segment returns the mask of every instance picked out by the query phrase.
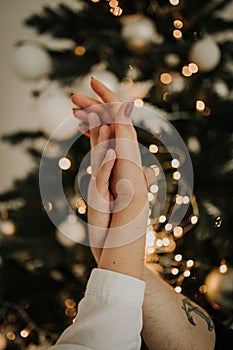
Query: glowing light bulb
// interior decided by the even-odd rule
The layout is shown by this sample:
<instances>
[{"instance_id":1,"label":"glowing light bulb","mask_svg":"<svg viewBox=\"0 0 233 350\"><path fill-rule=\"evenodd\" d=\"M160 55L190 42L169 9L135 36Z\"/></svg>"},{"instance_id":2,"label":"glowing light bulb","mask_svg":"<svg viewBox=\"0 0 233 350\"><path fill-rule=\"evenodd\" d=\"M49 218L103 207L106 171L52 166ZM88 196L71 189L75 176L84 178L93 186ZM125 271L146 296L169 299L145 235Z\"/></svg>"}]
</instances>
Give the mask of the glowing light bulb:
<instances>
[{"instance_id":1,"label":"glowing light bulb","mask_svg":"<svg viewBox=\"0 0 233 350\"><path fill-rule=\"evenodd\" d=\"M190 270L185 270L183 273L184 277L189 277L191 273Z\"/></svg>"},{"instance_id":2,"label":"glowing light bulb","mask_svg":"<svg viewBox=\"0 0 233 350\"><path fill-rule=\"evenodd\" d=\"M174 168L178 168L180 165L180 163L178 159L173 159L171 162L171 166Z\"/></svg>"},{"instance_id":3,"label":"glowing light bulb","mask_svg":"<svg viewBox=\"0 0 233 350\"><path fill-rule=\"evenodd\" d=\"M222 222L222 218L219 216L218 216L215 221L214 226L217 227L221 227Z\"/></svg>"},{"instance_id":4,"label":"glowing light bulb","mask_svg":"<svg viewBox=\"0 0 233 350\"><path fill-rule=\"evenodd\" d=\"M183 204L188 204L190 201L189 197L187 196L183 196L182 200Z\"/></svg>"},{"instance_id":5,"label":"glowing light bulb","mask_svg":"<svg viewBox=\"0 0 233 350\"><path fill-rule=\"evenodd\" d=\"M122 14L123 10L119 7L114 7L116 8L111 8L110 11L112 14L116 16L120 16Z\"/></svg>"},{"instance_id":6,"label":"glowing light bulb","mask_svg":"<svg viewBox=\"0 0 233 350\"><path fill-rule=\"evenodd\" d=\"M71 166L71 162L68 158L64 157L60 159L58 163L60 168L63 170L68 170Z\"/></svg>"},{"instance_id":7,"label":"glowing light bulb","mask_svg":"<svg viewBox=\"0 0 233 350\"><path fill-rule=\"evenodd\" d=\"M148 199L149 201L153 201L154 197L153 193L149 192L148 193Z\"/></svg>"},{"instance_id":8,"label":"glowing light bulb","mask_svg":"<svg viewBox=\"0 0 233 350\"><path fill-rule=\"evenodd\" d=\"M226 264L224 263L222 263L219 268L220 273L223 274L227 272L228 270L228 268Z\"/></svg>"},{"instance_id":9,"label":"glowing light bulb","mask_svg":"<svg viewBox=\"0 0 233 350\"><path fill-rule=\"evenodd\" d=\"M174 258L175 261L180 262L182 259L182 255L180 254L176 254Z\"/></svg>"},{"instance_id":10,"label":"glowing light bulb","mask_svg":"<svg viewBox=\"0 0 233 350\"><path fill-rule=\"evenodd\" d=\"M175 227L174 228L173 233L176 238L178 238L182 237L183 233L183 228L181 226L177 226Z\"/></svg>"},{"instance_id":11,"label":"glowing light bulb","mask_svg":"<svg viewBox=\"0 0 233 350\"><path fill-rule=\"evenodd\" d=\"M187 259L186 266L188 267L192 267L194 265L194 261L190 259L188 261Z\"/></svg>"},{"instance_id":12,"label":"glowing light bulb","mask_svg":"<svg viewBox=\"0 0 233 350\"><path fill-rule=\"evenodd\" d=\"M178 171L177 171L173 173L173 179L175 180L179 180L181 177L181 173Z\"/></svg>"},{"instance_id":13,"label":"glowing light bulb","mask_svg":"<svg viewBox=\"0 0 233 350\"><path fill-rule=\"evenodd\" d=\"M179 5L179 0L169 0L171 5L175 6Z\"/></svg>"},{"instance_id":14,"label":"glowing light bulb","mask_svg":"<svg viewBox=\"0 0 233 350\"><path fill-rule=\"evenodd\" d=\"M156 250L152 247L151 247L147 249L148 254L153 254L155 251Z\"/></svg>"},{"instance_id":15,"label":"glowing light bulb","mask_svg":"<svg viewBox=\"0 0 233 350\"><path fill-rule=\"evenodd\" d=\"M138 108L139 108L143 107L144 103L142 99L135 99L134 102L135 107Z\"/></svg>"},{"instance_id":16,"label":"glowing light bulb","mask_svg":"<svg viewBox=\"0 0 233 350\"><path fill-rule=\"evenodd\" d=\"M177 268L172 268L171 272L173 275L177 275L179 273L179 269Z\"/></svg>"},{"instance_id":17,"label":"glowing light bulb","mask_svg":"<svg viewBox=\"0 0 233 350\"><path fill-rule=\"evenodd\" d=\"M152 153L157 153L158 151L158 146L154 144L151 144L149 147L149 151Z\"/></svg>"},{"instance_id":18,"label":"glowing light bulb","mask_svg":"<svg viewBox=\"0 0 233 350\"><path fill-rule=\"evenodd\" d=\"M28 329L23 329L20 333L21 337L26 338L29 336L30 332L30 330Z\"/></svg>"},{"instance_id":19,"label":"glowing light bulb","mask_svg":"<svg viewBox=\"0 0 233 350\"><path fill-rule=\"evenodd\" d=\"M177 286L174 288L177 293L181 293L182 289L180 286Z\"/></svg>"},{"instance_id":20,"label":"glowing light bulb","mask_svg":"<svg viewBox=\"0 0 233 350\"><path fill-rule=\"evenodd\" d=\"M179 205L183 203L183 196L179 195L177 195L176 198L176 204L180 204Z\"/></svg>"},{"instance_id":21,"label":"glowing light bulb","mask_svg":"<svg viewBox=\"0 0 233 350\"><path fill-rule=\"evenodd\" d=\"M86 50L87 49L83 46L76 46L74 49L74 54L78 56L83 56L85 54Z\"/></svg>"},{"instance_id":22,"label":"glowing light bulb","mask_svg":"<svg viewBox=\"0 0 233 350\"><path fill-rule=\"evenodd\" d=\"M172 224L168 223L165 225L165 229L167 232L172 230Z\"/></svg>"},{"instance_id":23,"label":"glowing light bulb","mask_svg":"<svg viewBox=\"0 0 233 350\"><path fill-rule=\"evenodd\" d=\"M164 223L166 220L166 216L165 215L161 215L159 218L159 222L162 223Z\"/></svg>"},{"instance_id":24,"label":"glowing light bulb","mask_svg":"<svg viewBox=\"0 0 233 350\"><path fill-rule=\"evenodd\" d=\"M118 1L114 0L111 0L109 3L109 5L113 8L117 7L118 5Z\"/></svg>"},{"instance_id":25,"label":"glowing light bulb","mask_svg":"<svg viewBox=\"0 0 233 350\"><path fill-rule=\"evenodd\" d=\"M161 83L165 84L166 85L171 83L172 81L172 75L168 73L163 73L160 75L160 79Z\"/></svg>"},{"instance_id":26,"label":"glowing light bulb","mask_svg":"<svg viewBox=\"0 0 233 350\"><path fill-rule=\"evenodd\" d=\"M192 74L192 72L190 71L188 66L183 66L182 70L182 74L186 77L190 77Z\"/></svg>"},{"instance_id":27,"label":"glowing light bulb","mask_svg":"<svg viewBox=\"0 0 233 350\"><path fill-rule=\"evenodd\" d=\"M86 170L87 174L90 174L91 176L92 172L92 167L91 166L92 165L88 166Z\"/></svg>"},{"instance_id":28,"label":"glowing light bulb","mask_svg":"<svg viewBox=\"0 0 233 350\"><path fill-rule=\"evenodd\" d=\"M157 193L159 188L158 187L158 186L154 184L154 186L153 184L150 188L150 191L153 193Z\"/></svg>"},{"instance_id":29,"label":"glowing light bulb","mask_svg":"<svg viewBox=\"0 0 233 350\"><path fill-rule=\"evenodd\" d=\"M163 243L161 239L157 239L156 242L156 246L158 247L162 247L163 245Z\"/></svg>"},{"instance_id":30,"label":"glowing light bulb","mask_svg":"<svg viewBox=\"0 0 233 350\"><path fill-rule=\"evenodd\" d=\"M198 66L194 63L189 63L188 68L190 72L194 74L198 72Z\"/></svg>"},{"instance_id":31,"label":"glowing light bulb","mask_svg":"<svg viewBox=\"0 0 233 350\"><path fill-rule=\"evenodd\" d=\"M199 100L197 100L196 103L196 110L199 111L204 111L205 107L205 103L203 101Z\"/></svg>"},{"instance_id":32,"label":"glowing light bulb","mask_svg":"<svg viewBox=\"0 0 233 350\"><path fill-rule=\"evenodd\" d=\"M173 29L173 36L177 39L181 39L182 37L182 33L179 29L175 29L174 31Z\"/></svg>"},{"instance_id":33,"label":"glowing light bulb","mask_svg":"<svg viewBox=\"0 0 233 350\"><path fill-rule=\"evenodd\" d=\"M198 221L198 217L194 215L195 216L192 216L190 220L192 224L196 224Z\"/></svg>"},{"instance_id":34,"label":"glowing light bulb","mask_svg":"<svg viewBox=\"0 0 233 350\"><path fill-rule=\"evenodd\" d=\"M167 237L166 237L162 239L163 246L167 247L168 245L169 247L170 241Z\"/></svg>"},{"instance_id":35,"label":"glowing light bulb","mask_svg":"<svg viewBox=\"0 0 233 350\"><path fill-rule=\"evenodd\" d=\"M176 28L181 29L183 26L183 22L180 20L175 20L173 23Z\"/></svg>"}]
</instances>

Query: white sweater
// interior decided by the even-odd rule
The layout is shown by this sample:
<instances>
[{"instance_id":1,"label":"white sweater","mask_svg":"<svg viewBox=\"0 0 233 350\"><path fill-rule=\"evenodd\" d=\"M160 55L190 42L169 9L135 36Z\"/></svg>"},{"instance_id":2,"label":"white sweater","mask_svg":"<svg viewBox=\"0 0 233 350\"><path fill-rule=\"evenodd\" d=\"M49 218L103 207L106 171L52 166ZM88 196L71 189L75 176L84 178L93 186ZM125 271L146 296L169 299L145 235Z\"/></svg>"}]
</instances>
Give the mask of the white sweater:
<instances>
[{"instance_id":1,"label":"white sweater","mask_svg":"<svg viewBox=\"0 0 233 350\"><path fill-rule=\"evenodd\" d=\"M92 272L87 285L85 296L78 305L78 313L74 323L65 330L58 340L56 344L47 350L136 350L140 349L141 343L141 339L140 335L142 327L142 307L145 287L145 283L138 279L118 273L106 270L96 268Z\"/></svg>"}]
</instances>

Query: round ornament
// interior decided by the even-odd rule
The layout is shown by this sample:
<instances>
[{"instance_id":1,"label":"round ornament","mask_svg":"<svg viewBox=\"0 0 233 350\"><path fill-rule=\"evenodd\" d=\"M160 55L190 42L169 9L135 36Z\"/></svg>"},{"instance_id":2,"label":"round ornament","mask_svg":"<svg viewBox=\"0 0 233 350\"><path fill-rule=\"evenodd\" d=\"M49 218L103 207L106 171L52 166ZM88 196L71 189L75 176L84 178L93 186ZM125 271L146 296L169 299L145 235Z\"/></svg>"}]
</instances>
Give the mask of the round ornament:
<instances>
[{"instance_id":1,"label":"round ornament","mask_svg":"<svg viewBox=\"0 0 233 350\"><path fill-rule=\"evenodd\" d=\"M197 64L199 71L204 72L206 72L211 71L215 69L219 63L221 58L221 52L219 47L215 41L211 38L207 37L202 39L195 42L191 49L189 53L189 58L190 62Z\"/></svg>"},{"instance_id":2,"label":"round ornament","mask_svg":"<svg viewBox=\"0 0 233 350\"><path fill-rule=\"evenodd\" d=\"M207 292L206 295L207 299L213 307L217 309L220 308L227 310L233 310L233 268L228 268L227 272L221 273L218 268L216 268L210 272L207 276L205 280L205 284L207 288Z\"/></svg>"},{"instance_id":3,"label":"round ornament","mask_svg":"<svg viewBox=\"0 0 233 350\"><path fill-rule=\"evenodd\" d=\"M228 97L229 93L229 90L227 85L223 80L219 79L215 81L213 85L213 89L216 94L220 97L224 99Z\"/></svg>"},{"instance_id":4,"label":"round ornament","mask_svg":"<svg viewBox=\"0 0 233 350\"><path fill-rule=\"evenodd\" d=\"M180 62L180 57L176 54L172 53L168 53L164 58L166 64L170 67L176 67Z\"/></svg>"},{"instance_id":5,"label":"round ornament","mask_svg":"<svg viewBox=\"0 0 233 350\"><path fill-rule=\"evenodd\" d=\"M79 122L73 117L72 113L72 109L73 105L69 97L65 93L62 89L57 86L51 86L49 89L43 92L38 99L37 112L38 123L40 128L44 131L46 135L50 137L53 132L52 138L59 140L65 140L72 137L78 132L79 128Z\"/></svg>"},{"instance_id":6,"label":"round ornament","mask_svg":"<svg viewBox=\"0 0 233 350\"><path fill-rule=\"evenodd\" d=\"M68 216L66 220L59 225L56 232L56 238L58 242L62 245L66 247L71 247L75 245L77 243L81 243L85 238L86 234L84 225L79 221L75 215L72 214Z\"/></svg>"},{"instance_id":7,"label":"round ornament","mask_svg":"<svg viewBox=\"0 0 233 350\"><path fill-rule=\"evenodd\" d=\"M172 73L172 79L171 83L167 85L169 92L174 93L178 93L183 91L185 87L185 81L183 77L178 73Z\"/></svg>"},{"instance_id":8,"label":"round ornament","mask_svg":"<svg viewBox=\"0 0 233 350\"><path fill-rule=\"evenodd\" d=\"M52 68L52 61L50 56L44 48L38 44L29 42L24 43L24 44L16 46L15 49L13 62L16 72L23 78L31 80L35 80L43 77L47 75L51 72Z\"/></svg>"},{"instance_id":9,"label":"round ornament","mask_svg":"<svg viewBox=\"0 0 233 350\"><path fill-rule=\"evenodd\" d=\"M97 96L91 88L90 84L91 80L92 75L93 76L100 81L105 85L111 90L116 93L118 89L119 82L116 76L111 72L107 70L98 70L96 71L94 70L90 73L83 77L78 87L78 91L85 95L94 97L96 98Z\"/></svg>"},{"instance_id":10,"label":"round ornament","mask_svg":"<svg viewBox=\"0 0 233 350\"><path fill-rule=\"evenodd\" d=\"M147 49L150 44L154 42L155 43L161 43L162 39L161 35L157 33L156 29L155 24L150 18L142 15L129 15L122 18L123 27L122 28L122 36L126 42L129 48L134 51L139 50L143 50Z\"/></svg>"}]
</instances>

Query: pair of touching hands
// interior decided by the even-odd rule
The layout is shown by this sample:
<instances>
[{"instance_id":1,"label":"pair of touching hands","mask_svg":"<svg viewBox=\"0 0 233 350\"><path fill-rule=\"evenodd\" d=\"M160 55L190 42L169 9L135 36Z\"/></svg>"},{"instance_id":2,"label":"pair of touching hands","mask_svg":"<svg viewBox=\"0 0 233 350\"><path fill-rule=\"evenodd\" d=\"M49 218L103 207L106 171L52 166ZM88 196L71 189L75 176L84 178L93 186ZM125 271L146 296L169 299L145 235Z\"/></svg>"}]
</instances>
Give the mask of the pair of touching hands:
<instances>
[{"instance_id":1,"label":"pair of touching hands","mask_svg":"<svg viewBox=\"0 0 233 350\"><path fill-rule=\"evenodd\" d=\"M133 103L122 103L114 93L96 79L92 78L90 83L92 88L101 100L93 99L89 97L77 94L72 94L72 100L79 108L73 108L74 116L85 123L79 125L82 133L90 137L92 174L89 185L87 202L88 206L88 227L90 243L93 255L100 268L104 268L141 278L143 269L145 242L145 237L149 208L147 192L148 183L152 174L147 171L143 171L137 136L131 120L131 115L133 108Z\"/></svg>"}]
</instances>

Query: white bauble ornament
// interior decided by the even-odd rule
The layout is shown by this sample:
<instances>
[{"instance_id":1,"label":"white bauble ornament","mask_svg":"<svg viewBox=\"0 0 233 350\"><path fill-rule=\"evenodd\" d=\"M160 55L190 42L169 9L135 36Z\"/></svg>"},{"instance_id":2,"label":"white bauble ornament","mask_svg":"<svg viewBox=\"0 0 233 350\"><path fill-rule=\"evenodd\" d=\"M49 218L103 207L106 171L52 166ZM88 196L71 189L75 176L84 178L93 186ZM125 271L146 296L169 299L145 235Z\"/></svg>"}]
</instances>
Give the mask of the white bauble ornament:
<instances>
[{"instance_id":1,"label":"white bauble ornament","mask_svg":"<svg viewBox=\"0 0 233 350\"><path fill-rule=\"evenodd\" d=\"M165 59L164 57L165 62L169 67L173 67L177 66L180 62L180 57L176 54L172 53L168 53L167 55L166 53Z\"/></svg>"},{"instance_id":2,"label":"white bauble ornament","mask_svg":"<svg viewBox=\"0 0 233 350\"><path fill-rule=\"evenodd\" d=\"M184 90L185 86L185 81L181 74L177 73L172 73L172 81L171 83L167 85L167 90L168 88L169 92L176 93L178 93Z\"/></svg>"},{"instance_id":3,"label":"white bauble ornament","mask_svg":"<svg viewBox=\"0 0 233 350\"><path fill-rule=\"evenodd\" d=\"M219 63L219 62L221 58L221 52L219 47L215 41L211 38L207 37L202 39L195 42L191 49L189 53L189 60L192 62L197 64L199 71L203 72L207 72L215 69Z\"/></svg>"},{"instance_id":4,"label":"white bauble ornament","mask_svg":"<svg viewBox=\"0 0 233 350\"><path fill-rule=\"evenodd\" d=\"M207 299L213 307L217 308L221 308L227 310L233 310L233 268L228 268L227 273L220 273L219 269L217 268L210 272L207 276L205 280L205 284L207 288L207 292L206 295Z\"/></svg>"},{"instance_id":5,"label":"white bauble ornament","mask_svg":"<svg viewBox=\"0 0 233 350\"><path fill-rule=\"evenodd\" d=\"M37 115L39 127L44 131L46 135L55 139L60 140L64 140L69 138L73 136L78 132L79 128L79 122L73 117L72 113L72 109L73 105L70 98L68 97L62 89L55 85L53 85L47 90L43 92L40 96L37 101Z\"/></svg>"},{"instance_id":6,"label":"white bauble ornament","mask_svg":"<svg viewBox=\"0 0 233 350\"><path fill-rule=\"evenodd\" d=\"M91 78L92 76L99 80L111 90L115 93L119 92L118 91L119 81L115 74L108 70L107 71L106 64L103 62L97 64L93 66L88 74L83 77L77 79L73 86L74 91L82 94L85 95L99 99L99 96L92 90L91 85Z\"/></svg>"},{"instance_id":7,"label":"white bauble ornament","mask_svg":"<svg viewBox=\"0 0 233 350\"><path fill-rule=\"evenodd\" d=\"M15 47L15 50L13 62L16 72L23 78L27 79L34 80L41 78L47 75L51 72L52 68L52 61L50 56L43 47L35 43L27 42L23 44Z\"/></svg>"},{"instance_id":8,"label":"white bauble ornament","mask_svg":"<svg viewBox=\"0 0 233 350\"><path fill-rule=\"evenodd\" d=\"M81 243L85 238L86 234L84 225L79 221L75 215L71 214L70 214L65 221L60 224L56 232L56 238L58 242L62 245L66 247L71 247L75 245L77 243Z\"/></svg>"},{"instance_id":9,"label":"white bauble ornament","mask_svg":"<svg viewBox=\"0 0 233 350\"><path fill-rule=\"evenodd\" d=\"M224 99L228 97L229 93L229 90L227 85L223 80L219 79L220 80L215 81L213 85L213 89L216 94L220 97Z\"/></svg>"},{"instance_id":10,"label":"white bauble ornament","mask_svg":"<svg viewBox=\"0 0 233 350\"><path fill-rule=\"evenodd\" d=\"M146 97L150 90L153 85L153 81L151 80L140 82L133 82L129 80L129 82L122 82L119 86L118 96L121 100L122 101L132 101L136 99L142 99Z\"/></svg>"},{"instance_id":11,"label":"white bauble ornament","mask_svg":"<svg viewBox=\"0 0 233 350\"><path fill-rule=\"evenodd\" d=\"M162 39L161 35L158 34L156 30L155 23L149 18L145 16L141 15L129 15L122 18L123 27L122 28L122 36L126 42L129 48L133 50L143 50L147 49L149 44L154 43L161 43L163 39Z\"/></svg>"}]
</instances>

